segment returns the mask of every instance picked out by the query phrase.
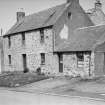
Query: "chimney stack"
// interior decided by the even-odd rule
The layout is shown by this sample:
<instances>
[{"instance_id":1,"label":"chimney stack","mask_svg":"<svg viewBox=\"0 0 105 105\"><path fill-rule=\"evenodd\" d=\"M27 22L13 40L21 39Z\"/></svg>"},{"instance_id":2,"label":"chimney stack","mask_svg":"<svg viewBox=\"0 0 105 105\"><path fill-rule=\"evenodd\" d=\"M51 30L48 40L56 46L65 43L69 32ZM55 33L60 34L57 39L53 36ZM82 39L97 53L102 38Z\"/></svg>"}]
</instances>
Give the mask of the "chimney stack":
<instances>
[{"instance_id":1,"label":"chimney stack","mask_svg":"<svg viewBox=\"0 0 105 105\"><path fill-rule=\"evenodd\" d=\"M102 2L101 4L100 0L96 0L95 5L95 9L101 9L102 7Z\"/></svg>"},{"instance_id":2,"label":"chimney stack","mask_svg":"<svg viewBox=\"0 0 105 105\"><path fill-rule=\"evenodd\" d=\"M79 0L67 0L67 3L74 2L80 3L79 2Z\"/></svg>"},{"instance_id":3,"label":"chimney stack","mask_svg":"<svg viewBox=\"0 0 105 105\"><path fill-rule=\"evenodd\" d=\"M17 13L17 22L18 22L25 17L25 11L24 13L23 8L21 8Z\"/></svg>"}]
</instances>

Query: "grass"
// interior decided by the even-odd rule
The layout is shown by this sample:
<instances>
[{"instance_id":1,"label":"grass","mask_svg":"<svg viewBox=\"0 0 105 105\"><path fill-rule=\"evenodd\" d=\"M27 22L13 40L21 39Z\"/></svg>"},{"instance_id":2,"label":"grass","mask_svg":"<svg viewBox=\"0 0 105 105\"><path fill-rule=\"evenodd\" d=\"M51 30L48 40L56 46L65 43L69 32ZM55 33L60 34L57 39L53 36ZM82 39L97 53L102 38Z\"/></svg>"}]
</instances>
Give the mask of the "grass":
<instances>
[{"instance_id":1,"label":"grass","mask_svg":"<svg viewBox=\"0 0 105 105\"><path fill-rule=\"evenodd\" d=\"M17 72L13 72L9 73L5 73L1 75L0 76L0 87L16 87L21 86L35 82L42 80L49 78L48 77L44 75L37 75L36 73L32 73L28 72L29 73Z\"/></svg>"}]
</instances>

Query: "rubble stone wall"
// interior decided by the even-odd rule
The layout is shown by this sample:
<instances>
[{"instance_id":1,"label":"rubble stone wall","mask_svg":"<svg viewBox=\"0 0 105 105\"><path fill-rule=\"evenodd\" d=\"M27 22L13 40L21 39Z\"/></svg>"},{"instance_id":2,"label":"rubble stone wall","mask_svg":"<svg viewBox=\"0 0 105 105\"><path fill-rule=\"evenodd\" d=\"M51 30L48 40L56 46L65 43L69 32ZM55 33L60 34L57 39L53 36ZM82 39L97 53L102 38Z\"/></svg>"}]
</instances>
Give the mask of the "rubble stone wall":
<instances>
[{"instance_id":1,"label":"rubble stone wall","mask_svg":"<svg viewBox=\"0 0 105 105\"><path fill-rule=\"evenodd\" d=\"M76 53L71 53L69 54L64 54L63 57L63 69L65 74L75 76L82 76L82 77L86 76L93 75L94 67L94 53L90 54L91 53L84 53L84 61L81 61L79 64L77 58Z\"/></svg>"},{"instance_id":2,"label":"rubble stone wall","mask_svg":"<svg viewBox=\"0 0 105 105\"><path fill-rule=\"evenodd\" d=\"M11 38L11 46L9 49L8 42L8 37L5 37L4 40L4 60L5 71L23 71L23 63L22 54L26 54L27 58L27 67L28 67L30 71L36 71L36 69L40 66L41 62L41 57L40 53L45 53L45 65L43 65L45 68L46 73L47 71L58 72L58 59L56 54L53 54L53 35L52 28L48 28L47 30L47 27L44 31L44 35L45 41L44 43L40 43L40 34L39 30L27 32L25 34L25 45L22 45L22 35L20 34L12 35ZM11 65L9 65L9 60L8 55L11 55Z\"/></svg>"}]
</instances>

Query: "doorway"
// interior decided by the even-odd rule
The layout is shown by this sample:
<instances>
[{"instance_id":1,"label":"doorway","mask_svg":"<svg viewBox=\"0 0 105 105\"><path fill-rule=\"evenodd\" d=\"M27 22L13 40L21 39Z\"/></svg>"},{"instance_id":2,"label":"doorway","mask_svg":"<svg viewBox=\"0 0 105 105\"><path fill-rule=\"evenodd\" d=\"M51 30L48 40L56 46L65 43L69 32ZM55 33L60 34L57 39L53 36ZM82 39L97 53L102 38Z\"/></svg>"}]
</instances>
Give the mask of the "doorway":
<instances>
[{"instance_id":1,"label":"doorway","mask_svg":"<svg viewBox=\"0 0 105 105\"><path fill-rule=\"evenodd\" d=\"M105 76L105 51L104 54L104 64L103 73Z\"/></svg>"},{"instance_id":2,"label":"doorway","mask_svg":"<svg viewBox=\"0 0 105 105\"><path fill-rule=\"evenodd\" d=\"M59 58L59 72L62 73L63 73L63 54L58 54Z\"/></svg>"},{"instance_id":3,"label":"doorway","mask_svg":"<svg viewBox=\"0 0 105 105\"><path fill-rule=\"evenodd\" d=\"M95 67L94 71L95 70L94 72L96 76L100 76L104 75L104 67L105 63L104 58L104 53L102 52L95 52L95 56L94 61Z\"/></svg>"},{"instance_id":4,"label":"doorway","mask_svg":"<svg viewBox=\"0 0 105 105\"><path fill-rule=\"evenodd\" d=\"M27 61L26 54L22 54L23 60L23 70L27 68Z\"/></svg>"}]
</instances>

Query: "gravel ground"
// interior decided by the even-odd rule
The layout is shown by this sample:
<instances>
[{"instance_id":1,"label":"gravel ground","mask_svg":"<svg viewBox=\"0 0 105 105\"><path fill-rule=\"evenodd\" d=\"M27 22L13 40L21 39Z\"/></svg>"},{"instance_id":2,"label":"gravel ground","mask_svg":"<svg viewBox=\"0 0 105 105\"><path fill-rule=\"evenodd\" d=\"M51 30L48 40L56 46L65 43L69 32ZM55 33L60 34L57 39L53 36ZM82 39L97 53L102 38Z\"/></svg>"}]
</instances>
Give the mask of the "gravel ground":
<instances>
[{"instance_id":1,"label":"gravel ground","mask_svg":"<svg viewBox=\"0 0 105 105\"><path fill-rule=\"evenodd\" d=\"M17 91L22 91L35 93L38 92L47 93L54 94L63 95L78 96L86 97L97 98L105 99L105 77L101 77L92 79L82 79L78 77L79 78L58 78L54 79L52 78L45 80L30 84L31 85L28 85L14 89Z\"/></svg>"}]
</instances>

